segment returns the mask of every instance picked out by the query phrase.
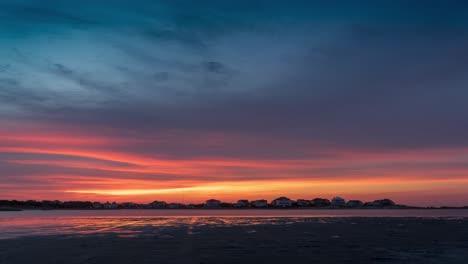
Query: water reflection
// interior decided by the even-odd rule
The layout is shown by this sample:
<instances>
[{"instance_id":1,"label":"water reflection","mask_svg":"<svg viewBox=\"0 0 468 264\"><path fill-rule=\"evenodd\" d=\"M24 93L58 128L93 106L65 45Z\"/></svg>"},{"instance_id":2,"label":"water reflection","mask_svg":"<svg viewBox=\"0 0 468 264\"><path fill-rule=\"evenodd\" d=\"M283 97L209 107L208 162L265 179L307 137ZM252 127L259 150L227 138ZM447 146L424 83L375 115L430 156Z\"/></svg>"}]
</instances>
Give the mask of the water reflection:
<instances>
[{"instance_id":1,"label":"water reflection","mask_svg":"<svg viewBox=\"0 0 468 264\"><path fill-rule=\"evenodd\" d=\"M310 221L314 219L306 218L281 218L259 217L166 217L162 218L146 217L78 217L59 217L53 218L45 217L11 218L0 218L0 239L12 238L24 236L47 235L81 235L104 234L112 233L120 236L131 237L142 235L158 235L163 230L168 227L174 228L187 227L188 234L196 234L195 227L210 225L208 226L218 227L238 225L250 226L264 224L285 224L297 222ZM319 220L314 218L317 222Z\"/></svg>"},{"instance_id":2,"label":"water reflection","mask_svg":"<svg viewBox=\"0 0 468 264\"><path fill-rule=\"evenodd\" d=\"M14 238L24 236L47 235L71 235L75 236L113 234L126 237L147 236L171 236L170 231L176 228L184 228L188 235L197 235L197 227L204 226L221 227L236 226L275 225L284 225L302 222L314 222L318 224L325 224L337 221L348 221L340 217L362 217L369 216L386 217L390 216L409 217L448 217L463 218L468 217L468 210L444 211L432 211L402 210L396 211L388 210L383 212L373 211L358 212L354 211L337 211L331 212L306 210L308 214L303 211L277 211L275 216L271 211L245 211L244 214L254 214L249 216L230 215L218 215L222 214L230 214L236 212L205 211L190 212L182 210L167 212L155 210L137 212L140 210L120 211L40 211L6 212L0 213L0 239ZM164 214L169 214L162 216L144 214ZM201 212L204 212L205 216L200 216Z\"/></svg>"}]
</instances>

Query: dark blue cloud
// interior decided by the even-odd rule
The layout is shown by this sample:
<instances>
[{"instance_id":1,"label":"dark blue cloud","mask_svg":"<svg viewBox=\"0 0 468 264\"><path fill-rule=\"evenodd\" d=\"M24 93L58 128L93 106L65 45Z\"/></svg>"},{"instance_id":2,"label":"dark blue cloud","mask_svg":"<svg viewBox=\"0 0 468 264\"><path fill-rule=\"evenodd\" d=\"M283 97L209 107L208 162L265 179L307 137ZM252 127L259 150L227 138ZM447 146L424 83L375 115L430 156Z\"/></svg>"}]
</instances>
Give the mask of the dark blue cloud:
<instances>
[{"instance_id":1,"label":"dark blue cloud","mask_svg":"<svg viewBox=\"0 0 468 264\"><path fill-rule=\"evenodd\" d=\"M203 133L207 131L287 141L292 139L333 145L366 148L416 148L468 146L468 112L467 99L468 41L467 5L461 1L428 1L423 4L403 1L362 1L353 3L341 1L295 1L288 3L281 1L111 1L9 1L0 3L1 52L0 77L0 119L40 120L89 126L101 125L122 130L137 130L143 135L174 129ZM172 154L180 150L165 150Z\"/></svg>"}]
</instances>

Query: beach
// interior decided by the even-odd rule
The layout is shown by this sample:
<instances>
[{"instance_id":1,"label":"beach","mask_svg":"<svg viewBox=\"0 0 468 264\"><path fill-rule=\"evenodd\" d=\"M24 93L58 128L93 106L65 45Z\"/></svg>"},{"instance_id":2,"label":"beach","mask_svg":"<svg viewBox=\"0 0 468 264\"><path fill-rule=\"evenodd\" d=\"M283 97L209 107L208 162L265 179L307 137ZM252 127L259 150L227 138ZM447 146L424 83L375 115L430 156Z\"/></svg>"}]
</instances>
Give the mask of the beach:
<instances>
[{"instance_id":1,"label":"beach","mask_svg":"<svg viewBox=\"0 0 468 264\"><path fill-rule=\"evenodd\" d=\"M0 239L0 264L53 263L88 264L95 263L264 263L465 263L468 258L468 218L370 217L344 217L320 218L316 217L290 221L286 218L276 219L254 224L224 224L213 218L206 224L191 225L189 220L186 224L155 227L142 225L126 233L102 230L90 233L24 236L10 239Z\"/></svg>"}]
</instances>

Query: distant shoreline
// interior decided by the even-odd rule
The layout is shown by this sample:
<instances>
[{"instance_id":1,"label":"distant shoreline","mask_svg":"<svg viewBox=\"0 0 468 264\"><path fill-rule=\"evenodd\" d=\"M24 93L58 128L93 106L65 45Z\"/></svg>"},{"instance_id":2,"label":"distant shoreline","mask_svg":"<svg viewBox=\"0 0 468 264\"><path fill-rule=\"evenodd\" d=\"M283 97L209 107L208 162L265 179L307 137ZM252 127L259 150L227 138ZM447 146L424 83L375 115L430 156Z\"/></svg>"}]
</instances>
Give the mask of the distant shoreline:
<instances>
[{"instance_id":1,"label":"distant shoreline","mask_svg":"<svg viewBox=\"0 0 468 264\"><path fill-rule=\"evenodd\" d=\"M293 208L172 208L174 209L168 208L115 208L111 209L95 208L52 208L48 209L40 208L0 208L0 212L30 211L96 211L109 211L132 210L165 210L169 211L178 210L201 210L214 211L212 210L228 211L243 210L241 211L250 210L318 210L316 211L325 210L387 210L468 210L468 207L435 207L431 208L425 207L417 207L395 208L318 208L297 207Z\"/></svg>"},{"instance_id":2,"label":"distant shoreline","mask_svg":"<svg viewBox=\"0 0 468 264\"><path fill-rule=\"evenodd\" d=\"M19 208L0 208L0 212L3 211L22 211L25 209Z\"/></svg>"},{"instance_id":3,"label":"distant shoreline","mask_svg":"<svg viewBox=\"0 0 468 264\"><path fill-rule=\"evenodd\" d=\"M319 198L315 198L311 200L302 199L292 200L287 197L282 196L269 202L263 199L250 201L245 199L238 200L237 202L224 202L214 199L210 199L203 203L191 203L187 204L181 203L171 203L156 200L150 203L120 202L105 202L77 201L41 200L43 201L31 200L22 201L14 200L0 200L0 211L37 210L118 210L125 209L132 210L136 209L147 210L160 210L164 209L171 210L247 210L251 209L274 210L291 210L295 209L306 210L362 210L385 209L403 210L410 209L468 209L468 206L414 206L399 204L387 198L366 202L358 200L346 200L340 197L333 197L333 199Z\"/></svg>"}]
</instances>

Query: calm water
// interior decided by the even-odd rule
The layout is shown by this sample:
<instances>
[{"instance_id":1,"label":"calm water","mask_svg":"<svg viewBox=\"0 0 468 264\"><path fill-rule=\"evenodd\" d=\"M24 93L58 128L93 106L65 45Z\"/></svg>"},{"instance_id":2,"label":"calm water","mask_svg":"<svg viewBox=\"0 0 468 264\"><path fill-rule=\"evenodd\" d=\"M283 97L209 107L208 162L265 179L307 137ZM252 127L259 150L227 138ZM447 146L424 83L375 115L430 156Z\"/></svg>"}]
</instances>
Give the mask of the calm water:
<instances>
[{"instance_id":1,"label":"calm water","mask_svg":"<svg viewBox=\"0 0 468 264\"><path fill-rule=\"evenodd\" d=\"M330 221L334 221L343 217L414 217L437 218L468 218L468 210L339 210L301 210L296 210L71 210L67 211L63 210L49 211L34 210L15 212L0 212L0 239L14 238L23 236L46 235L96 235L110 233L122 236L157 235L168 228L185 227L190 230L198 226L221 226L244 225L273 224L288 224L299 222L312 221L325 224Z\"/></svg>"}]
</instances>

